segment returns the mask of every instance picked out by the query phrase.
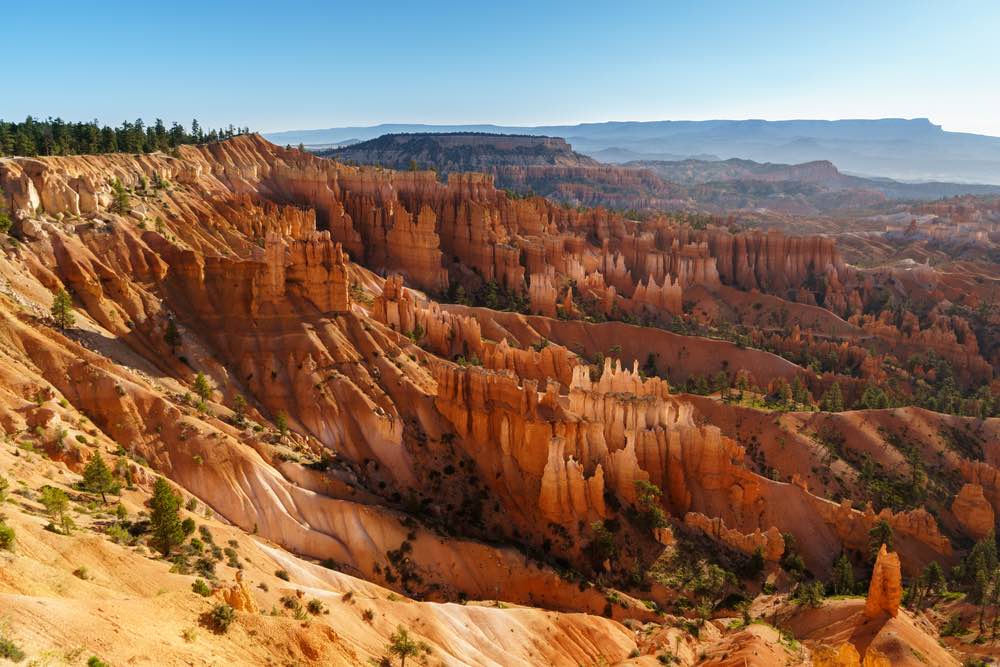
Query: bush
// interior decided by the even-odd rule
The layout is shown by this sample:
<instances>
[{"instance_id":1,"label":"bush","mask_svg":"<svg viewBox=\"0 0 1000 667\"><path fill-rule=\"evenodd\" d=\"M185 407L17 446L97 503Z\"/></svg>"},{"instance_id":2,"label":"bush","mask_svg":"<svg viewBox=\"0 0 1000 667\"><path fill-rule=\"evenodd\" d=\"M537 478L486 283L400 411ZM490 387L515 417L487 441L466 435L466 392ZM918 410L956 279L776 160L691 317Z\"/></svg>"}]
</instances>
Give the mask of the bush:
<instances>
[{"instance_id":1,"label":"bush","mask_svg":"<svg viewBox=\"0 0 1000 667\"><path fill-rule=\"evenodd\" d=\"M199 578L194 581L191 587L193 592L204 597L209 597L212 593L212 589L203 579Z\"/></svg>"},{"instance_id":2,"label":"bush","mask_svg":"<svg viewBox=\"0 0 1000 667\"><path fill-rule=\"evenodd\" d=\"M15 663L20 662L26 657L24 652L4 633L3 628L0 628L0 656Z\"/></svg>"},{"instance_id":3,"label":"bush","mask_svg":"<svg viewBox=\"0 0 1000 667\"><path fill-rule=\"evenodd\" d=\"M290 577L288 571L281 569L274 572L276 577L285 581L290 581Z\"/></svg>"},{"instance_id":4,"label":"bush","mask_svg":"<svg viewBox=\"0 0 1000 667\"><path fill-rule=\"evenodd\" d=\"M110 667L107 663L100 659L96 656L91 656L87 662L87 667Z\"/></svg>"},{"instance_id":5,"label":"bush","mask_svg":"<svg viewBox=\"0 0 1000 667\"><path fill-rule=\"evenodd\" d=\"M0 549L11 551L13 550L15 539L15 533L13 528L9 526L0 518Z\"/></svg>"},{"instance_id":6,"label":"bush","mask_svg":"<svg viewBox=\"0 0 1000 667\"><path fill-rule=\"evenodd\" d=\"M226 633L231 624L235 619L235 610L230 605L221 603L214 606L209 615L210 625L217 633Z\"/></svg>"},{"instance_id":7,"label":"bush","mask_svg":"<svg viewBox=\"0 0 1000 667\"><path fill-rule=\"evenodd\" d=\"M813 582L802 583L798 586L793 594L792 598L797 604L806 605L810 607L821 607L824 596L824 587L821 581L811 581Z\"/></svg>"},{"instance_id":8,"label":"bush","mask_svg":"<svg viewBox=\"0 0 1000 667\"><path fill-rule=\"evenodd\" d=\"M105 532L111 541L117 544L131 544L133 541L133 536L125 528L117 524L115 524L108 527Z\"/></svg>"},{"instance_id":9,"label":"bush","mask_svg":"<svg viewBox=\"0 0 1000 667\"><path fill-rule=\"evenodd\" d=\"M325 610L323 602L318 599L314 598L309 600L306 606L309 613L314 615L318 615L322 614Z\"/></svg>"}]
</instances>

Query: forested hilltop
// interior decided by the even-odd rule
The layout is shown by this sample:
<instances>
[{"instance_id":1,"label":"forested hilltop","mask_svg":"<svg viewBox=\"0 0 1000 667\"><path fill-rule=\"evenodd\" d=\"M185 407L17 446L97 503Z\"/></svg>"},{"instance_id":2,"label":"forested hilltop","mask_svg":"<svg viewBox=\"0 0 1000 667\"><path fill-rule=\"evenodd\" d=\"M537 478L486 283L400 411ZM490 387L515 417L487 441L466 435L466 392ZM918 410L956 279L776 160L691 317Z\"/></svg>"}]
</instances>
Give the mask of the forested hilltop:
<instances>
[{"instance_id":1,"label":"forested hilltop","mask_svg":"<svg viewBox=\"0 0 1000 667\"><path fill-rule=\"evenodd\" d=\"M99 125L97 120L86 122L68 122L58 117L41 120L29 116L22 122L0 120L0 156L37 156L118 153L145 153L170 150L184 144L199 144L227 139L251 132L248 127L238 128L233 126L205 131L196 119L192 121L190 130L175 121L168 127L159 117L150 125L140 118L132 122L125 121L119 126Z\"/></svg>"}]
</instances>

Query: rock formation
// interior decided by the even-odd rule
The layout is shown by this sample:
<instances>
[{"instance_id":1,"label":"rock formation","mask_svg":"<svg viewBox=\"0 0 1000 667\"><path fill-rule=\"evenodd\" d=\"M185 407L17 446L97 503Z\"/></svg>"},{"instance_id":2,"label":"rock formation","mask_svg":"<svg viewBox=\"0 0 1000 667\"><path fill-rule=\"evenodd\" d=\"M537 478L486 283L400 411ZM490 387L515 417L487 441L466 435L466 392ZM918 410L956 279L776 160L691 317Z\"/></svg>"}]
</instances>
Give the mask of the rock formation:
<instances>
[{"instance_id":1,"label":"rock formation","mask_svg":"<svg viewBox=\"0 0 1000 667\"><path fill-rule=\"evenodd\" d=\"M879 617L884 613L891 617L896 617L902 597L902 584L899 554L892 552L888 552L884 543L879 550L873 570L864 611L866 617L872 619Z\"/></svg>"},{"instance_id":2,"label":"rock formation","mask_svg":"<svg viewBox=\"0 0 1000 667\"><path fill-rule=\"evenodd\" d=\"M765 532L758 529L753 533L747 535L727 528L721 518L711 518L696 512L688 512L684 517L684 522L687 526L698 529L729 547L747 555L752 555L759 550L764 559L771 562L779 562L784 552L784 541L780 531L772 527Z\"/></svg>"},{"instance_id":3,"label":"rock formation","mask_svg":"<svg viewBox=\"0 0 1000 667\"><path fill-rule=\"evenodd\" d=\"M955 498L950 508L965 532L974 539L982 539L995 530L995 516L994 509L984 496L983 488L976 484L965 484Z\"/></svg>"}]
</instances>

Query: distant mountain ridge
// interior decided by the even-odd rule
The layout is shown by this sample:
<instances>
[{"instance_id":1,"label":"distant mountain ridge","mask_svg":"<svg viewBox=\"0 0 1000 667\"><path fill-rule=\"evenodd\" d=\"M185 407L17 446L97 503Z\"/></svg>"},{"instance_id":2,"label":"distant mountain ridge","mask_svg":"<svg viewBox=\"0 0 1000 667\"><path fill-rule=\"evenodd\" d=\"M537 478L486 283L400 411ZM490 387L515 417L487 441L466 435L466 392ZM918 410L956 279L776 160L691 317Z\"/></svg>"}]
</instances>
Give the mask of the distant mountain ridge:
<instances>
[{"instance_id":1,"label":"distant mountain ridge","mask_svg":"<svg viewBox=\"0 0 1000 667\"><path fill-rule=\"evenodd\" d=\"M314 150L318 155L344 161L396 169L432 169L442 173L476 171L492 174L498 186L521 192L532 192L572 205L598 205L621 209L669 209L722 211L729 210L764 209L793 214L808 214L876 206L888 200L928 200L962 194L1000 194L1000 186L935 183L908 184L886 179L869 179L843 174L830 161L815 161L799 164L762 163L740 159L720 160L633 161L622 164L603 164L574 150L564 139L546 136L456 132L390 134L341 148Z\"/></svg>"},{"instance_id":2,"label":"distant mountain ridge","mask_svg":"<svg viewBox=\"0 0 1000 667\"><path fill-rule=\"evenodd\" d=\"M866 190L880 192L889 199L904 200L929 200L966 194L977 195L989 195L1000 194L1000 185L937 182L905 183L886 178L867 178L844 174L831 162L824 160L796 164L762 163L737 158L721 161L711 161L691 159L676 161L629 161L621 166L649 169L667 181L683 185L719 184L737 182L783 183L788 182L815 185L829 191L850 190Z\"/></svg>"},{"instance_id":3,"label":"distant mountain ridge","mask_svg":"<svg viewBox=\"0 0 1000 667\"><path fill-rule=\"evenodd\" d=\"M760 162L801 163L827 159L841 170L905 180L943 181L1000 184L1000 137L946 131L925 118L907 119L837 120L789 120L785 121L737 120L614 122L528 127L489 125L443 125L397 124L278 132L265 135L269 140L282 144L328 145L349 140L366 140L390 133L482 132L562 137L581 153L609 162L714 155L724 159L739 158Z\"/></svg>"}]
</instances>

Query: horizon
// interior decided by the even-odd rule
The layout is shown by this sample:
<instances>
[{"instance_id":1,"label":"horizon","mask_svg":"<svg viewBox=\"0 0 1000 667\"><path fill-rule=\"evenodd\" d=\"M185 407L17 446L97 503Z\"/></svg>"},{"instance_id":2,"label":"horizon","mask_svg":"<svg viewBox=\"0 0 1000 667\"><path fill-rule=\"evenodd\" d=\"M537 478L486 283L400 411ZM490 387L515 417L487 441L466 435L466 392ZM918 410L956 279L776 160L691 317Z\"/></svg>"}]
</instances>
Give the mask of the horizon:
<instances>
[{"instance_id":1,"label":"horizon","mask_svg":"<svg viewBox=\"0 0 1000 667\"><path fill-rule=\"evenodd\" d=\"M737 118L712 117L708 118L686 118L610 119L591 121L569 122L543 122L528 124L510 124L494 122L460 122L438 123L402 121L387 121L367 124L347 125L332 125L321 127L276 129L272 130L258 130L251 128L251 131L265 136L301 132L356 128L361 129L373 129L385 126L465 127L482 126L486 127L535 129L533 128L568 127L608 124L628 124L670 122L731 122L735 123L752 122L782 123L789 122L858 122L903 121L907 122L924 121L946 132L1000 138L1000 134L988 134L949 129L932 118L918 117L867 117L823 118L787 117L777 118L761 118L757 117Z\"/></svg>"},{"instance_id":2,"label":"horizon","mask_svg":"<svg viewBox=\"0 0 1000 667\"><path fill-rule=\"evenodd\" d=\"M138 117L190 124L194 117L206 127L247 126L262 133L399 123L400 116L419 124L570 125L619 121L738 119L789 120L928 118L947 131L1000 136L1000 87L983 85L1000 71L1000 55L992 46L1000 7L966 0L943 7L894 2L826 7L776 1L752 8L736 2L670 5L648 2L600 3L507 3L501 8L451 3L430 8L407 5L331 7L313 2L290 9L262 3L197 3L181 0L170 9L177 25L165 31L160 16L119 1L93 6L57 2L57 9L20 5L6 9L7 24L21 27L8 39L13 51L34 54L16 96L0 107L4 120L55 117L76 121L95 119L113 126ZM46 49L38 50L31 24L46 26Z\"/></svg>"}]
</instances>

